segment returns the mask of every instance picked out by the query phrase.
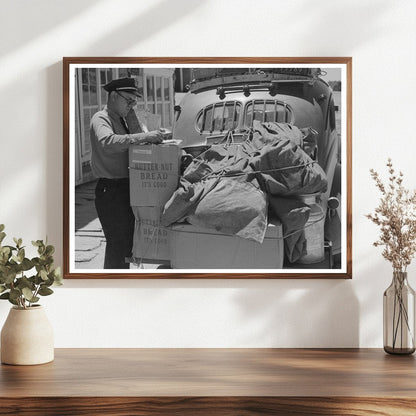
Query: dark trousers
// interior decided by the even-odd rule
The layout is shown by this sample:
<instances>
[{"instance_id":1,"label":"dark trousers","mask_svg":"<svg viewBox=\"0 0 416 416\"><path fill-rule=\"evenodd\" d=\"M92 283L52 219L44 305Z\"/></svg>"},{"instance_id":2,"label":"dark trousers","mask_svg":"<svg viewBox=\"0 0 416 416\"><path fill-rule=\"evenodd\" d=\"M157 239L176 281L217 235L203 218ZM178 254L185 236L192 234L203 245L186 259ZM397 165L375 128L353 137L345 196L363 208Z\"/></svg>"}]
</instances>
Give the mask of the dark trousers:
<instances>
[{"instance_id":1,"label":"dark trousers","mask_svg":"<svg viewBox=\"0 0 416 416\"><path fill-rule=\"evenodd\" d=\"M95 204L99 219L101 223L106 240L106 246L104 266L105 269L129 269L129 263L124 259L131 256L133 240L134 226L134 216L130 206L129 185L128 179L110 179L100 178L97 184L95 192Z\"/></svg>"}]
</instances>

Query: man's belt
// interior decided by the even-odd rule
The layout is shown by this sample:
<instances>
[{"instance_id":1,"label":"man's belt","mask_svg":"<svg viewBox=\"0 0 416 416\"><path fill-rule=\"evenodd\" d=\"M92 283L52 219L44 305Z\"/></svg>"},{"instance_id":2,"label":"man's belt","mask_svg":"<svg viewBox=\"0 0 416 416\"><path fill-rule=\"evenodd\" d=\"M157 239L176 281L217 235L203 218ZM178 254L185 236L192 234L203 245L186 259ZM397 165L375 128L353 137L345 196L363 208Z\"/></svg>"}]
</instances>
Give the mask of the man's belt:
<instances>
[{"instance_id":1,"label":"man's belt","mask_svg":"<svg viewBox=\"0 0 416 416\"><path fill-rule=\"evenodd\" d=\"M126 178L100 178L99 180L103 182L104 183L115 183L113 184L120 183L129 183L129 179L128 177Z\"/></svg>"}]
</instances>

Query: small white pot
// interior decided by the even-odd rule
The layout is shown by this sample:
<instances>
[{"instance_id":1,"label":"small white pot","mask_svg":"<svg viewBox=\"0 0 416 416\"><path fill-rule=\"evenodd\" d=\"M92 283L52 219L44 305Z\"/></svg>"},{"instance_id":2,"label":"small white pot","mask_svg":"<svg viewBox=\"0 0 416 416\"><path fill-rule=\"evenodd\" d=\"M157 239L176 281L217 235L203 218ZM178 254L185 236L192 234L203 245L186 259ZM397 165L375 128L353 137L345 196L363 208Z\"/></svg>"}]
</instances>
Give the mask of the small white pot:
<instances>
[{"instance_id":1,"label":"small white pot","mask_svg":"<svg viewBox=\"0 0 416 416\"><path fill-rule=\"evenodd\" d=\"M11 308L8 315L1 332L1 362L5 364L18 365L33 365L46 363L54 360L54 342L53 329L42 306L37 305L26 309Z\"/></svg>"}]
</instances>

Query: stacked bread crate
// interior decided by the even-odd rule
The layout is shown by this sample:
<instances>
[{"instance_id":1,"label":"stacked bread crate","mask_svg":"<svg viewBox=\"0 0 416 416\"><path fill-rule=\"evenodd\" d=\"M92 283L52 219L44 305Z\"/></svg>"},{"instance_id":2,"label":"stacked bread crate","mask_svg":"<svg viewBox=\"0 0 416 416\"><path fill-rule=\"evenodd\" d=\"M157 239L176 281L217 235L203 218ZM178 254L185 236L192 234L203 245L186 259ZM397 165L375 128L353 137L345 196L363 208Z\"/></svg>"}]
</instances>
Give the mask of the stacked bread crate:
<instances>
[{"instance_id":1,"label":"stacked bread crate","mask_svg":"<svg viewBox=\"0 0 416 416\"><path fill-rule=\"evenodd\" d=\"M164 206L178 186L181 152L181 148L175 144L160 144L158 145L134 145L129 150L130 194L130 201L135 217L135 225L133 245L133 257L137 263L170 263L169 243L170 230L160 225L160 219Z\"/></svg>"}]
</instances>

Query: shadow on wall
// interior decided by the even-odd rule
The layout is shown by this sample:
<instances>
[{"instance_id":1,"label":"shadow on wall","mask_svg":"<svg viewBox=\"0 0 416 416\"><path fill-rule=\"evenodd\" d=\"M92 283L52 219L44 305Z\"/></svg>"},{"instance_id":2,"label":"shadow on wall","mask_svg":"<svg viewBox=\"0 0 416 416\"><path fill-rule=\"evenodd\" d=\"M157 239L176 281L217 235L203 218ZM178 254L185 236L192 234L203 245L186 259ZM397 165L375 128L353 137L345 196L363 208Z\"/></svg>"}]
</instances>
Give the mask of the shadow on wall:
<instances>
[{"instance_id":1,"label":"shadow on wall","mask_svg":"<svg viewBox=\"0 0 416 416\"><path fill-rule=\"evenodd\" d=\"M135 305L128 313L137 324L129 327L127 332L131 338L131 346L154 347L173 346L181 348L194 347L230 348L235 347L256 348L356 348L360 346L360 309L351 281L322 279L234 280L230 279L154 280L65 280L65 290L82 289L82 295L87 300L89 296L96 297L120 311L126 310L124 304ZM89 322L74 326L73 322L67 325L77 331L82 327L87 334L85 341L92 346L104 336L99 332L89 337L97 328L89 328ZM114 319L113 314L107 311L108 315L103 318L107 323ZM110 347L118 344L114 339L105 344ZM119 339L123 339L125 329L121 328ZM113 288L110 294L104 288ZM109 299L115 297L114 302Z\"/></svg>"},{"instance_id":2,"label":"shadow on wall","mask_svg":"<svg viewBox=\"0 0 416 416\"><path fill-rule=\"evenodd\" d=\"M175 0L175 2L168 0L164 0L156 3L137 16L133 14L130 20L123 21L118 28L114 28L108 31L107 35L100 38L100 40L85 47L81 53L86 56L120 56L120 52L134 46L136 46L147 39L166 29L173 24L177 23L195 10L203 6L203 2L199 2L192 0ZM159 55L156 51L156 54L151 56Z\"/></svg>"},{"instance_id":3,"label":"shadow on wall","mask_svg":"<svg viewBox=\"0 0 416 416\"><path fill-rule=\"evenodd\" d=\"M373 2L350 2L350 5L345 2L328 2L325 0L321 0L317 2L299 2L301 8L296 16L297 28L304 27L308 31L312 29L311 33L315 33L313 27L318 28L325 28L324 31L327 37L327 42L320 44L326 46L326 56L351 56L355 48L361 47L366 43L381 35L385 37L387 29L391 34L391 27L386 27L387 20L384 21L379 18L389 13L396 4L388 0L378 0L375 5ZM313 22L313 26L311 29L311 22ZM319 54L320 50L315 52Z\"/></svg>"},{"instance_id":4,"label":"shadow on wall","mask_svg":"<svg viewBox=\"0 0 416 416\"><path fill-rule=\"evenodd\" d=\"M329 280L313 280L284 280L262 283L264 287L241 292L235 296L236 307L241 315L241 322L245 323L246 328L250 328L250 333L245 332L239 342L244 345L252 346L261 345L269 345L273 347L326 348L358 347L360 343L359 336L359 302L353 290L351 281Z\"/></svg>"},{"instance_id":5,"label":"shadow on wall","mask_svg":"<svg viewBox=\"0 0 416 416\"><path fill-rule=\"evenodd\" d=\"M23 12L21 2L14 0L2 0L2 15L1 24L3 33L14 34L7 38L7 42L3 42L0 46L0 57L12 52L63 25L83 14L103 1L99 0L77 0L65 1L33 0L25 3ZM117 29L108 32L106 36L101 38L99 42L88 44L87 38L83 49L79 50L78 56L99 56L96 52L105 54L102 56L120 55L125 49L138 44L144 40L171 25L203 5L203 2L196 2L192 0L178 0L174 1L164 0L156 3L138 15L133 14L135 9L124 7L129 21L123 21ZM20 24L30 24L30 30L16 30ZM111 19L111 10L108 6L104 5L108 10L107 16ZM105 21L101 16L99 24L106 25ZM89 31L90 27L86 26L84 30ZM114 3L113 7L119 7Z\"/></svg>"},{"instance_id":6,"label":"shadow on wall","mask_svg":"<svg viewBox=\"0 0 416 416\"><path fill-rule=\"evenodd\" d=\"M1 25L3 34L14 34L7 37L7 42L2 42L0 48L0 56L3 56L10 52L13 52L26 44L35 40L39 37L44 35L70 20L75 19L77 15L84 13L87 9L100 2L100 0L90 0L87 2L84 0L58 1L33 0L25 2L23 6L21 1L11 0L2 0L2 14ZM30 30L16 30L20 25L30 24Z\"/></svg>"},{"instance_id":7,"label":"shadow on wall","mask_svg":"<svg viewBox=\"0 0 416 416\"><path fill-rule=\"evenodd\" d=\"M293 38L298 41L301 49L305 44L304 40L320 30L325 33L326 41L316 43L325 46L326 51L323 56L340 56L344 54L340 51L351 51L357 46L370 41L379 34L385 35L386 29L377 18L389 12L393 4L388 0L377 0L377 7L370 3L360 2L353 2L349 4L345 2L334 2L330 3L325 0L319 2L298 1L285 16L285 20L292 23L288 24L286 31L293 31ZM162 0L147 9L138 16L126 21L117 29L110 30L107 35L87 47L82 51L85 56L105 56L120 55L120 48L125 49L132 47L177 23L195 10L204 7L204 2L197 2L193 0L178 0L174 2L167 0ZM184 26L184 30L176 32L176 40L179 45L186 45L189 36L193 36L212 39L212 45L201 43L197 53L186 53L185 56L259 56L258 52L252 47L248 51L243 38L239 45L233 45L232 49L226 44L227 50L221 50L221 41L226 33L233 31L233 25L237 26L237 33L243 28L250 28L250 23L245 25L239 17L244 13L253 13L252 5L248 9L245 2L240 10L235 10L235 6L223 6L218 8L218 13L214 16L207 13L206 18L198 28L198 34L189 33L189 29L194 30L195 26ZM261 19L262 14L269 15L274 11L280 15L278 6L271 6L264 0L265 8L256 10L256 19ZM340 16L346 25L344 37L340 28ZM320 50L310 49L313 55L319 56ZM270 56L281 56L281 54L273 52ZM267 56L271 54L264 53L260 56ZM207 49L212 51L207 54ZM282 26L280 30L286 30ZM211 48L215 50L214 55ZM158 55L157 51L153 56Z\"/></svg>"},{"instance_id":8,"label":"shadow on wall","mask_svg":"<svg viewBox=\"0 0 416 416\"><path fill-rule=\"evenodd\" d=\"M3 301L0 301L0 331L3 326L5 321L7 318L9 311L12 306L12 304L5 300L1 300Z\"/></svg>"},{"instance_id":9,"label":"shadow on wall","mask_svg":"<svg viewBox=\"0 0 416 416\"><path fill-rule=\"evenodd\" d=\"M46 223L49 240L55 242L56 252L55 260L58 262L62 259L62 244L58 244L62 239L62 232L61 234L63 220L62 216L63 208L63 171L62 156L63 152L62 105L62 94L57 94L56 91L62 91L62 63L57 63L47 68L47 98L48 102L47 106L46 137L46 148L48 152L46 171L46 175L48 182L46 185L46 195L48 212L46 214Z\"/></svg>"}]
</instances>

